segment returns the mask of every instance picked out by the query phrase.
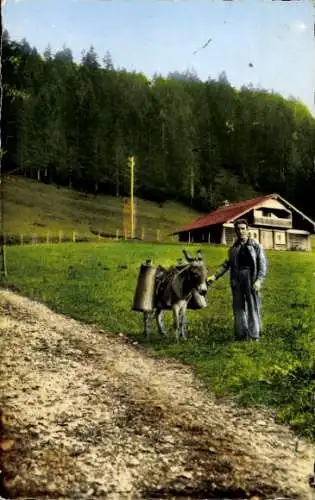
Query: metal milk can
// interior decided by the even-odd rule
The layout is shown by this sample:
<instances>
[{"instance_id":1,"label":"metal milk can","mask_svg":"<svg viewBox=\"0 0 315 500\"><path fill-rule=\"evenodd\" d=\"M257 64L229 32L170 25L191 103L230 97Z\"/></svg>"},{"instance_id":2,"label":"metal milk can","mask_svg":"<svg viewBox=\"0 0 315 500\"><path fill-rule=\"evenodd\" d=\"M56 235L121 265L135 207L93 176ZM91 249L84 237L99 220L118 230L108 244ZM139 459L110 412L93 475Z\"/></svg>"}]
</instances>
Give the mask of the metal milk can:
<instances>
[{"instance_id":1,"label":"metal milk can","mask_svg":"<svg viewBox=\"0 0 315 500\"><path fill-rule=\"evenodd\" d=\"M137 284L134 297L132 309L134 311L144 312L148 312L153 310L154 301L155 281L155 277L157 268L153 266L151 260L147 260L146 263L141 265L138 276Z\"/></svg>"},{"instance_id":2,"label":"metal milk can","mask_svg":"<svg viewBox=\"0 0 315 500\"><path fill-rule=\"evenodd\" d=\"M195 310L204 308L208 306L207 294L206 296L204 296L200 295L198 291L196 289L192 289L192 296L188 303L187 308L187 309L191 309Z\"/></svg>"}]
</instances>

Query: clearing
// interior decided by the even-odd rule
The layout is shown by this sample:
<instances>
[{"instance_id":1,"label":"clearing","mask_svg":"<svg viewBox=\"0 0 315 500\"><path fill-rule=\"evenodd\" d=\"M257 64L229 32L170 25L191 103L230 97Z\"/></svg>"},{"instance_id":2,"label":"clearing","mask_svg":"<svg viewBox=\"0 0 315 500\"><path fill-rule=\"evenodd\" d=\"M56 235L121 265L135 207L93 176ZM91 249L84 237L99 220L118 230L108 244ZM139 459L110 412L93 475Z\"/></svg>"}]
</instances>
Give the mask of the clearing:
<instances>
[{"instance_id":1,"label":"clearing","mask_svg":"<svg viewBox=\"0 0 315 500\"><path fill-rule=\"evenodd\" d=\"M174 361L153 359L140 347L130 344L124 336L115 336L53 312L43 305L2 289L0 303L0 325L2 345L0 361L5 427L2 444L7 450L2 455L6 480L4 485L10 498L92 498L99 497L111 499L138 498L249 498L255 495L259 498L275 498L284 497L305 500L310 498L308 476L312 471L314 456L313 445L305 440L298 440L287 427L275 424L272 411L240 407L232 402L217 402L195 377L191 369Z\"/></svg>"}]
</instances>

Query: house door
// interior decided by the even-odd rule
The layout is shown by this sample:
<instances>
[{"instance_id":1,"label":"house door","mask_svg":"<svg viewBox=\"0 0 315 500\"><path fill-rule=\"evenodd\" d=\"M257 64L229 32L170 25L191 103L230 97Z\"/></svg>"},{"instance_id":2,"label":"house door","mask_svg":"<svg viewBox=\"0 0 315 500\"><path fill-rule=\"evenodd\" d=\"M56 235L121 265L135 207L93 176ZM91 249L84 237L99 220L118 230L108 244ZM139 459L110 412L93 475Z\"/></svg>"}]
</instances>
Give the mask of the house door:
<instances>
[{"instance_id":1,"label":"house door","mask_svg":"<svg viewBox=\"0 0 315 500\"><path fill-rule=\"evenodd\" d=\"M275 248L278 249L286 249L286 235L285 231L275 231Z\"/></svg>"},{"instance_id":2,"label":"house door","mask_svg":"<svg viewBox=\"0 0 315 500\"><path fill-rule=\"evenodd\" d=\"M272 249L274 245L273 244L273 231L271 230L261 230L261 241L260 241L262 245L265 249Z\"/></svg>"}]
</instances>

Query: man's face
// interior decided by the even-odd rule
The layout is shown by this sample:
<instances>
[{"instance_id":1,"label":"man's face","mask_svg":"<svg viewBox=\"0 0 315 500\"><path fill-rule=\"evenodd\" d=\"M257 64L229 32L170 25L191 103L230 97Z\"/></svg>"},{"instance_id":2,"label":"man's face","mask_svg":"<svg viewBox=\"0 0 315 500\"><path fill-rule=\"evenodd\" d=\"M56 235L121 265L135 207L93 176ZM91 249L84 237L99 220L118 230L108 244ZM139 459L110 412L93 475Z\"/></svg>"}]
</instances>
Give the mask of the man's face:
<instances>
[{"instance_id":1,"label":"man's face","mask_svg":"<svg viewBox=\"0 0 315 500\"><path fill-rule=\"evenodd\" d=\"M237 235L238 238L242 241L246 241L248 238L248 229L246 225L246 224L241 223L236 226L235 231Z\"/></svg>"}]
</instances>

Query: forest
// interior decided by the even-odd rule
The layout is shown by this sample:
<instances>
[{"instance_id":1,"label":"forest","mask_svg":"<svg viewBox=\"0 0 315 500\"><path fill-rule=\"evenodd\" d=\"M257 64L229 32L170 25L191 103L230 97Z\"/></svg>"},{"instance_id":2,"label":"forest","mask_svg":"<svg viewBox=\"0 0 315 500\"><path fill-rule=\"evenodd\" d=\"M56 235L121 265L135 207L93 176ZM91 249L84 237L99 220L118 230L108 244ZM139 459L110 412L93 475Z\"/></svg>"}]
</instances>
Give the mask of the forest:
<instances>
[{"instance_id":1,"label":"forest","mask_svg":"<svg viewBox=\"0 0 315 500\"><path fill-rule=\"evenodd\" d=\"M42 55L24 39L20 42L11 40L8 32L4 32L3 57L2 163L4 172L13 172L47 183L52 183L95 194L111 194L117 196L128 196L130 180L128 157L133 154L136 160L135 183L135 196L162 203L168 200L177 200L203 211L217 208L226 200L232 202L276 191L310 216L315 216L315 121L307 107L293 96L287 99L276 93L249 84L239 89L232 88L224 72L214 78L209 67L209 78L202 82L195 71L173 72L165 76L157 74L151 79L139 72L116 67L109 51L101 58L92 47L82 52L80 63L74 61L71 49L65 46L53 55L49 45Z\"/></svg>"}]
</instances>

